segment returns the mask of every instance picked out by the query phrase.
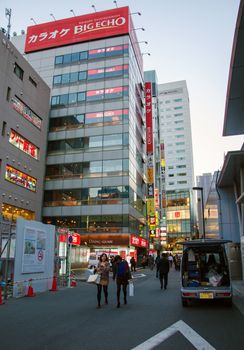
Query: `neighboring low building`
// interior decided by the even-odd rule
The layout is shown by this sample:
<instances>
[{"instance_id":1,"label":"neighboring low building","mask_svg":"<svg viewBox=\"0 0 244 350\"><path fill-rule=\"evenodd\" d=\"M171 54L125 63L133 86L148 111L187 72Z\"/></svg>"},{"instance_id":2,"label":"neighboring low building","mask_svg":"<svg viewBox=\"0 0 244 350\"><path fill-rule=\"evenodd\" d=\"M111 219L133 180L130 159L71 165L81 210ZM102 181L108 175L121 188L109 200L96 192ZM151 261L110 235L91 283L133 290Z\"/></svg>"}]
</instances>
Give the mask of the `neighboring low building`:
<instances>
[{"instance_id":1,"label":"neighboring low building","mask_svg":"<svg viewBox=\"0 0 244 350\"><path fill-rule=\"evenodd\" d=\"M1 131L0 164L0 202L1 218L10 221L16 221L17 216L29 220L41 220L43 192L43 186L45 171L45 164L47 139L49 101L50 90L46 84L31 66L17 50L4 34L0 31L0 55L1 59L0 72L0 125Z\"/></svg>"}]
</instances>

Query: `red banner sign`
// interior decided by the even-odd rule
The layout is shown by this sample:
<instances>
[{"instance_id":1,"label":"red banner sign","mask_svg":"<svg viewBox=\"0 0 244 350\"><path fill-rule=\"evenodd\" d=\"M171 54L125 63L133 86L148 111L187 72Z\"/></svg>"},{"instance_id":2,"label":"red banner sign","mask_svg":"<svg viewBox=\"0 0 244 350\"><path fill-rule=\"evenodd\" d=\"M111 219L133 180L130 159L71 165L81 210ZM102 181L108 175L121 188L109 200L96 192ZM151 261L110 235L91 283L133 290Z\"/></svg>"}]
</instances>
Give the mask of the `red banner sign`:
<instances>
[{"instance_id":1,"label":"red banner sign","mask_svg":"<svg viewBox=\"0 0 244 350\"><path fill-rule=\"evenodd\" d=\"M152 86L151 82L146 82L145 85L145 96L146 102L145 100L146 116L146 130L147 148L147 153L153 153L153 132L152 113Z\"/></svg>"},{"instance_id":2,"label":"red banner sign","mask_svg":"<svg viewBox=\"0 0 244 350\"><path fill-rule=\"evenodd\" d=\"M122 7L105 11L97 12L81 16L77 16L28 27L27 31L25 47L25 52L31 52L45 49L55 47L102 38L126 34L129 33L129 7Z\"/></svg>"},{"instance_id":3,"label":"red banner sign","mask_svg":"<svg viewBox=\"0 0 244 350\"><path fill-rule=\"evenodd\" d=\"M80 246L81 240L80 235L77 233L71 233L73 234L68 233L68 237L72 236L72 245L75 245ZM65 243L67 243L67 234L61 233L59 236L59 241Z\"/></svg>"},{"instance_id":4,"label":"red banner sign","mask_svg":"<svg viewBox=\"0 0 244 350\"><path fill-rule=\"evenodd\" d=\"M9 138L9 142L13 145L18 148L22 151L26 153L32 157L36 159L38 159L39 150L36 146L26 139L24 138L13 130L11 129L10 137Z\"/></svg>"},{"instance_id":5,"label":"red banner sign","mask_svg":"<svg viewBox=\"0 0 244 350\"><path fill-rule=\"evenodd\" d=\"M139 247L146 248L148 247L148 241L145 239L137 236L131 235L130 239L131 241L131 245Z\"/></svg>"}]
</instances>

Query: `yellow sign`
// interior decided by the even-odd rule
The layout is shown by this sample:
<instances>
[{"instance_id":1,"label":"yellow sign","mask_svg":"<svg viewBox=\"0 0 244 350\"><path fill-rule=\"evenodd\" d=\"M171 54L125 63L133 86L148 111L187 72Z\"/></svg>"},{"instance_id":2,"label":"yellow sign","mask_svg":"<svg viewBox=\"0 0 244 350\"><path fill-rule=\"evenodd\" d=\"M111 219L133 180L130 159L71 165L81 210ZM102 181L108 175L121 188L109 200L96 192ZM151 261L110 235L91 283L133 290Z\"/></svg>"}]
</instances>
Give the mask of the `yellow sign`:
<instances>
[{"instance_id":1,"label":"yellow sign","mask_svg":"<svg viewBox=\"0 0 244 350\"><path fill-rule=\"evenodd\" d=\"M165 159L161 159L161 167L165 167Z\"/></svg>"},{"instance_id":2,"label":"yellow sign","mask_svg":"<svg viewBox=\"0 0 244 350\"><path fill-rule=\"evenodd\" d=\"M147 177L148 183L154 183L154 177L153 168L147 168Z\"/></svg>"},{"instance_id":3,"label":"yellow sign","mask_svg":"<svg viewBox=\"0 0 244 350\"><path fill-rule=\"evenodd\" d=\"M150 216L154 216L155 212L154 199L155 198L151 198L147 199L147 215Z\"/></svg>"}]
</instances>

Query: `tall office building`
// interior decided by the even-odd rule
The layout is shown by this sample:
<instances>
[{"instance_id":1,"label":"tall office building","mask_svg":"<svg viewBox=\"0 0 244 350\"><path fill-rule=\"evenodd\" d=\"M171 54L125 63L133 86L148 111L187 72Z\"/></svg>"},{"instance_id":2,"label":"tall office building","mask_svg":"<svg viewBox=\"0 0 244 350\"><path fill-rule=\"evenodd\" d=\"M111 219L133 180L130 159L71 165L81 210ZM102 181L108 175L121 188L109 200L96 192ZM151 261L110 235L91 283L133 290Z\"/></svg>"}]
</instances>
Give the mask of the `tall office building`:
<instances>
[{"instance_id":1,"label":"tall office building","mask_svg":"<svg viewBox=\"0 0 244 350\"><path fill-rule=\"evenodd\" d=\"M141 255L147 246L145 224L145 189L145 156L144 97L142 58L128 6L28 27L25 49L27 59L40 74L51 88L50 125L48 140L47 161L43 216L44 222L71 229L81 234L82 243L97 250L108 248L117 253L134 255L141 248Z\"/></svg>"},{"instance_id":2,"label":"tall office building","mask_svg":"<svg viewBox=\"0 0 244 350\"><path fill-rule=\"evenodd\" d=\"M190 115L189 98L186 83L185 81L180 81L163 84L159 84L158 89L158 103L160 130L160 142L163 146L165 161L165 181L166 199L167 239L169 247L172 247L177 240L192 237L194 218L193 220L192 190L194 183L193 158Z\"/></svg>"}]
</instances>

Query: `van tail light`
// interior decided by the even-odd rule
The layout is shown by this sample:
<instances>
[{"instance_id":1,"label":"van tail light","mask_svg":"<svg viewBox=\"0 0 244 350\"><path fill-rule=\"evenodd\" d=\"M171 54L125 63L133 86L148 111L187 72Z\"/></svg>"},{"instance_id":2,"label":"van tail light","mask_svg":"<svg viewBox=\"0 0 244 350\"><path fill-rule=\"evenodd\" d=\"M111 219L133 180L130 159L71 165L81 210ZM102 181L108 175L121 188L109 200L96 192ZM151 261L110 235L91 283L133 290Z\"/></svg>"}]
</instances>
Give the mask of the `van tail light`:
<instances>
[{"instance_id":1,"label":"van tail light","mask_svg":"<svg viewBox=\"0 0 244 350\"><path fill-rule=\"evenodd\" d=\"M220 292L222 293L219 292L215 294L217 295L215 296L220 297L231 297L232 295L232 293L230 292Z\"/></svg>"},{"instance_id":2,"label":"van tail light","mask_svg":"<svg viewBox=\"0 0 244 350\"><path fill-rule=\"evenodd\" d=\"M184 297L195 297L196 295L196 293L188 292L183 292L182 295Z\"/></svg>"}]
</instances>

